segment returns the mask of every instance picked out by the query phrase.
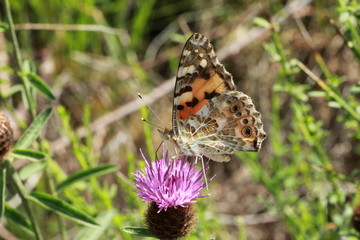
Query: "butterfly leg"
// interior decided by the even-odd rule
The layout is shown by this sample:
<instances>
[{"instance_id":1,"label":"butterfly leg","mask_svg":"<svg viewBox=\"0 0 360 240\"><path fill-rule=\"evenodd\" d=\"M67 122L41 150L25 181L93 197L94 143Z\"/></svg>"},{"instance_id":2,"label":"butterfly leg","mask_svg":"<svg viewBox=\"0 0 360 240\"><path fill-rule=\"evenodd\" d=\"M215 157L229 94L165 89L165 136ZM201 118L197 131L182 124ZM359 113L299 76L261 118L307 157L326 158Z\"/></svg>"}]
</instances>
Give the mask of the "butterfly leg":
<instances>
[{"instance_id":1,"label":"butterfly leg","mask_svg":"<svg viewBox=\"0 0 360 240\"><path fill-rule=\"evenodd\" d=\"M155 160L158 160L158 156L157 158L158 155L157 155L160 148L164 142L164 140L162 140L162 141L157 148L155 152Z\"/></svg>"},{"instance_id":2,"label":"butterfly leg","mask_svg":"<svg viewBox=\"0 0 360 240\"><path fill-rule=\"evenodd\" d=\"M202 156L197 156L195 161L195 165L196 163L198 158L201 160L203 173L206 185L207 192L209 190L208 187L208 180L207 180L205 168L203 156L201 155Z\"/></svg>"}]
</instances>

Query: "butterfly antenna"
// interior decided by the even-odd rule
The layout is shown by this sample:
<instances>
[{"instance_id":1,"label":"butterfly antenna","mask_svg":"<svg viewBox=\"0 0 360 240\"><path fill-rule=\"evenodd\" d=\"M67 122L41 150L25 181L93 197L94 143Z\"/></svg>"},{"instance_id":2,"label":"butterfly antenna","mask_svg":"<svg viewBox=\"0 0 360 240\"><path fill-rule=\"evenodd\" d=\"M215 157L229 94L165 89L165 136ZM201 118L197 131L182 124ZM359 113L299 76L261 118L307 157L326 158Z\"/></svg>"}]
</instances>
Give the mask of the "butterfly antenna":
<instances>
[{"instance_id":1,"label":"butterfly antenna","mask_svg":"<svg viewBox=\"0 0 360 240\"><path fill-rule=\"evenodd\" d=\"M163 126L163 128L167 129L166 128L166 127L164 123L161 119L150 106L150 105L147 104L142 97L143 96L139 93L138 92L138 96L144 103L152 113L153 113ZM149 122L144 119L141 119L144 121L150 124L151 125L155 126L161 129L162 127L157 126Z\"/></svg>"},{"instance_id":2,"label":"butterfly antenna","mask_svg":"<svg viewBox=\"0 0 360 240\"><path fill-rule=\"evenodd\" d=\"M150 125L160 129L163 128L161 126L154 124L148 121L144 118L141 118L142 121L145 122Z\"/></svg>"}]
</instances>

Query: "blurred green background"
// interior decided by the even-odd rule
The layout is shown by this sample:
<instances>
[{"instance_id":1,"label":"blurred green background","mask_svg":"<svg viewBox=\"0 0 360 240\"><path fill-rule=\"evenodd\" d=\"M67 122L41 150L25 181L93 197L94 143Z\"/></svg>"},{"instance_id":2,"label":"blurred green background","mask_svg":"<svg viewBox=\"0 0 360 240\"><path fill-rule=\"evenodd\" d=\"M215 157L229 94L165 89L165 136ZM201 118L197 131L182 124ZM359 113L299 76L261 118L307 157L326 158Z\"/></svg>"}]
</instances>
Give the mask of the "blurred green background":
<instances>
[{"instance_id":1,"label":"blurred green background","mask_svg":"<svg viewBox=\"0 0 360 240\"><path fill-rule=\"evenodd\" d=\"M135 197L132 172L144 166L139 150L141 148L149 159L154 159L154 153L161 141L156 128L141 121L141 116L155 124L160 124L139 99L136 93L141 92L146 103L150 104L170 129L171 123L172 93L181 50L187 38L194 32L198 32L210 39L221 61L233 76L238 89L250 96L263 117L264 128L268 136L259 153L237 153L229 163L210 162L210 175L217 175L209 187L210 197L200 200L198 207L198 226L189 239L359 239L359 235L352 226L353 208L359 203L360 129L359 81L360 41L359 27L360 17L360 3L356 1L295 0L291 1L202 0L198 1L110 0L59 1L55 0L10 0L10 6L21 55L52 90L57 101L50 101L38 94L35 105L37 113L51 105L55 111L42 134L41 150L49 156L41 165L17 158L12 165L20 172L27 167L31 170L23 179L29 192L33 190L53 193L51 185L63 181L69 174L105 163L117 164L120 168L117 172L72 185L56 195L94 217L106 216L108 220L101 234L83 239L142 239L121 230L125 226L144 226L142 217L147 205ZM14 40L11 36L5 9L5 0L1 0L0 67L0 106L10 117L16 140L30 123L32 116L19 89L19 69L14 50ZM34 210L45 239L67 239L59 233L59 227L69 239L79 239L84 227L71 221L57 218L54 213L35 206ZM0 237L12 236L21 239L32 239L31 233L21 233L15 222L5 221L0 230ZM7 196L10 205L13 196L11 192ZM41 149L35 143L33 149Z\"/></svg>"}]
</instances>

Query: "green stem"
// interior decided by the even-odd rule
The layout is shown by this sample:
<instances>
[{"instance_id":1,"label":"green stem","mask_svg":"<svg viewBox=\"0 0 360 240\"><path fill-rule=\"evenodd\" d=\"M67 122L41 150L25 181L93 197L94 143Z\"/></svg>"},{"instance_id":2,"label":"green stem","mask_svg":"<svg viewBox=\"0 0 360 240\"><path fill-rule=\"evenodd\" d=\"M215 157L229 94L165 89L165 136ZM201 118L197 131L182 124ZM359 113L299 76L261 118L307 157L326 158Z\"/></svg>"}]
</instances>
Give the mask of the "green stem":
<instances>
[{"instance_id":1,"label":"green stem","mask_svg":"<svg viewBox=\"0 0 360 240\"><path fill-rule=\"evenodd\" d=\"M0 163L0 220L3 218L5 209L4 210L6 194L5 188L6 190L6 168L5 163Z\"/></svg>"},{"instance_id":2,"label":"green stem","mask_svg":"<svg viewBox=\"0 0 360 240\"><path fill-rule=\"evenodd\" d=\"M57 215L57 221L60 231L61 240L67 240L66 229L65 230L65 225L63 221L61 216Z\"/></svg>"},{"instance_id":3,"label":"green stem","mask_svg":"<svg viewBox=\"0 0 360 240\"><path fill-rule=\"evenodd\" d=\"M13 21L11 13L9 1L7 0L5 0L6 10L7 18L9 23L9 27L13 42L14 46L15 54L17 62L19 68L22 69L22 65L21 63L23 62L22 59L19 46L16 35Z\"/></svg>"},{"instance_id":4,"label":"green stem","mask_svg":"<svg viewBox=\"0 0 360 240\"><path fill-rule=\"evenodd\" d=\"M357 30L354 26L352 22L349 20L347 20L346 23L348 26L354 38L356 47L360 46L360 38L359 34Z\"/></svg>"},{"instance_id":5,"label":"green stem","mask_svg":"<svg viewBox=\"0 0 360 240\"><path fill-rule=\"evenodd\" d=\"M360 121L360 115L347 103L345 99L344 99L340 96L334 91L321 79L317 76L301 62L297 59L296 64L312 79L326 92L328 96L334 100L352 117L358 121Z\"/></svg>"},{"instance_id":6,"label":"green stem","mask_svg":"<svg viewBox=\"0 0 360 240\"><path fill-rule=\"evenodd\" d=\"M334 92L331 88L324 84L325 85L321 86L326 92L330 98L334 99L344 110L348 112L352 117L358 121L360 121L360 116L345 100L340 96Z\"/></svg>"},{"instance_id":7,"label":"green stem","mask_svg":"<svg viewBox=\"0 0 360 240\"><path fill-rule=\"evenodd\" d=\"M53 175L52 173L51 175L51 166L48 166L52 163L53 159L52 160L50 150L49 146L46 141L42 140L39 140L40 148L42 152L47 153L46 155L49 156L45 158L45 166L44 175L51 195L55 197L59 197L56 191L55 182ZM61 240L67 240L66 231L66 230L62 217L57 214L56 213L56 218L60 233L60 236Z\"/></svg>"},{"instance_id":8,"label":"green stem","mask_svg":"<svg viewBox=\"0 0 360 240\"><path fill-rule=\"evenodd\" d=\"M287 62L284 50L283 49L282 44L280 40L279 34L277 33L276 26L273 26L272 29L272 37L276 51L279 55L280 56L280 60L282 67L283 70L285 75L288 80L290 80L291 76L288 71L286 62Z\"/></svg>"},{"instance_id":9,"label":"green stem","mask_svg":"<svg viewBox=\"0 0 360 240\"><path fill-rule=\"evenodd\" d=\"M35 235L36 240L43 240L43 238L41 234L39 226L36 221L31 209L27 196L27 193L17 173L10 163L8 161L7 163L7 168L10 175L10 178L12 182L16 189L16 190L20 197L24 206L25 210L26 211L32 225L33 230Z\"/></svg>"},{"instance_id":10,"label":"green stem","mask_svg":"<svg viewBox=\"0 0 360 240\"><path fill-rule=\"evenodd\" d=\"M52 160L50 156L49 158L46 159L45 176L47 180L48 178L48 184L50 191L51 195L57 197L58 194L57 193L55 189L56 189L54 179L52 176L53 176L50 171L49 162L50 164ZM67 239L65 226L61 216L57 215L57 221L60 232L61 240L65 240ZM44 149L48 149L42 144L41 143L41 148Z\"/></svg>"},{"instance_id":11,"label":"green stem","mask_svg":"<svg viewBox=\"0 0 360 240\"><path fill-rule=\"evenodd\" d=\"M11 34L12 40L12 42L14 46L14 50L17 64L21 72L23 71L23 62L19 45L15 31L14 25L13 21L10 7L9 0L5 0L5 2L6 14L9 25L9 29ZM30 95L28 83L28 80L24 79L26 77L22 76L21 77L24 88L25 96L29 105L30 112L33 118L35 117L36 113L31 100Z\"/></svg>"}]
</instances>

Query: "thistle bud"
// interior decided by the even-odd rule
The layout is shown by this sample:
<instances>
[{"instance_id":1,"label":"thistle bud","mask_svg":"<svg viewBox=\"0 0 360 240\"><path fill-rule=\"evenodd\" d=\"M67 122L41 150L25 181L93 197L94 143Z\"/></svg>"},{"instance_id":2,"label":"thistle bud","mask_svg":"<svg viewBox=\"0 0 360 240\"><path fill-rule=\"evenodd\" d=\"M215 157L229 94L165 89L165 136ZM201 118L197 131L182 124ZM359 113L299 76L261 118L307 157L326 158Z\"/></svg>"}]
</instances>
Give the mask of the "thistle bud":
<instances>
[{"instance_id":1,"label":"thistle bud","mask_svg":"<svg viewBox=\"0 0 360 240\"><path fill-rule=\"evenodd\" d=\"M13 141L13 132L7 119L5 116L4 112L0 112L0 162L4 161L7 155L10 151L12 147Z\"/></svg>"}]
</instances>

